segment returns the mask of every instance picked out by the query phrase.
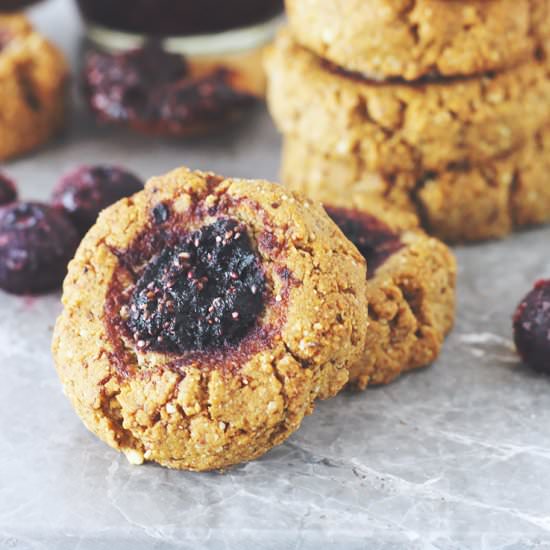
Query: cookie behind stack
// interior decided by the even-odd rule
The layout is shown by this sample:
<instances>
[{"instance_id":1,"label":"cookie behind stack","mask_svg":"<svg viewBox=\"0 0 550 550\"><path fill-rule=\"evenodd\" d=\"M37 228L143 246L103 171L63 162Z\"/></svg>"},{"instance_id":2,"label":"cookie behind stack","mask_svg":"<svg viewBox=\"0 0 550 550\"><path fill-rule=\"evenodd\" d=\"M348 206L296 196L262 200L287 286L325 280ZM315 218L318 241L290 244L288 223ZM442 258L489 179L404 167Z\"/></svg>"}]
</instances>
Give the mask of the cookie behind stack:
<instances>
[{"instance_id":1,"label":"cookie behind stack","mask_svg":"<svg viewBox=\"0 0 550 550\"><path fill-rule=\"evenodd\" d=\"M27 153L44 144L62 129L66 110L65 97L68 74L68 67L62 54L56 47L35 31L25 16L19 14L7 15L1 13L4 6L0 5L0 161Z\"/></svg>"},{"instance_id":2,"label":"cookie behind stack","mask_svg":"<svg viewBox=\"0 0 550 550\"><path fill-rule=\"evenodd\" d=\"M550 63L542 46L550 33L550 0L478 1L419 0L410 7L410 2L382 0L287 0L291 31L283 30L266 58L269 80L268 100L273 117L285 137L282 177L287 184L329 204L332 196L368 192L416 215L430 232L449 241L476 240L503 236L519 226L550 221L550 194L545 175L550 163L545 157L550 148Z\"/></svg>"}]
</instances>

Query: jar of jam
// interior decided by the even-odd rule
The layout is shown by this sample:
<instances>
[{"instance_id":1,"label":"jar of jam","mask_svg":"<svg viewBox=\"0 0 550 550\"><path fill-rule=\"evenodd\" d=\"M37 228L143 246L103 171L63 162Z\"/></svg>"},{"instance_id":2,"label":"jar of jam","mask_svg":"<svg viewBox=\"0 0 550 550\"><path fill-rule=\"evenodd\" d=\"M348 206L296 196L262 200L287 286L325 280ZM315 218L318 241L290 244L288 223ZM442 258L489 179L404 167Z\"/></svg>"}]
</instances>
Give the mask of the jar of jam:
<instances>
[{"instance_id":1,"label":"jar of jam","mask_svg":"<svg viewBox=\"0 0 550 550\"><path fill-rule=\"evenodd\" d=\"M263 95L265 88L265 78L261 64L262 49L273 37L277 26L282 18L283 0L76 0L85 22L88 48L84 71L85 90L92 109L100 119L113 122L123 122L138 130L171 135L190 134L217 126L220 121L230 119L244 107Z\"/></svg>"},{"instance_id":2,"label":"jar of jam","mask_svg":"<svg viewBox=\"0 0 550 550\"><path fill-rule=\"evenodd\" d=\"M90 25L107 29L140 35L150 35L180 37L196 35L207 35L225 31L250 30L271 20L282 12L283 6L282 0L78 0L78 4L86 20Z\"/></svg>"}]
</instances>

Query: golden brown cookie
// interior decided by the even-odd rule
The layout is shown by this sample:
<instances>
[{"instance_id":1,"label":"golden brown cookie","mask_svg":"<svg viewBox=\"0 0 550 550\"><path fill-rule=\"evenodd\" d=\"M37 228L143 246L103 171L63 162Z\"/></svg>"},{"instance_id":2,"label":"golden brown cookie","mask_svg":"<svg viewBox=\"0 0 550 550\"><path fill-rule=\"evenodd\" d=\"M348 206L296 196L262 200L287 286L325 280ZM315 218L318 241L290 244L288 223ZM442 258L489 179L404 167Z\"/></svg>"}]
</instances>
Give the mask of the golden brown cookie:
<instances>
[{"instance_id":1,"label":"golden brown cookie","mask_svg":"<svg viewBox=\"0 0 550 550\"><path fill-rule=\"evenodd\" d=\"M32 29L28 21L21 15L0 15L0 161L28 152L46 142L59 131L63 124L65 111L65 92L68 70L63 56L54 46Z\"/></svg>"},{"instance_id":2,"label":"golden brown cookie","mask_svg":"<svg viewBox=\"0 0 550 550\"><path fill-rule=\"evenodd\" d=\"M405 371L428 365L436 359L440 352L445 336L452 327L454 321L456 274L456 263L451 251L438 240L427 236L417 227L415 217L390 211L366 193L359 192L354 195L342 195L331 203L325 203L325 207L332 218L365 257L367 262L367 298L369 305L369 322L366 335L365 351L363 357L352 366L350 372L350 383L362 389L371 384L388 383Z\"/></svg>"},{"instance_id":3,"label":"golden brown cookie","mask_svg":"<svg viewBox=\"0 0 550 550\"><path fill-rule=\"evenodd\" d=\"M435 75L449 76L477 74L509 68L528 60L550 36L550 0L419 0L412 2L408 0L286 0L289 22L296 40L322 57L351 71L356 71L375 79L400 78L412 80Z\"/></svg>"},{"instance_id":4,"label":"golden brown cookie","mask_svg":"<svg viewBox=\"0 0 550 550\"><path fill-rule=\"evenodd\" d=\"M429 233L450 242L473 241L502 237L518 228L550 222L550 186L547 181L550 170L550 127L536 133L522 148L502 158L490 161L481 166L462 165L439 172L429 172L419 175L404 171L386 175L368 170L360 158L352 155L340 156L323 154L295 137L286 137L284 143L282 169L282 180L292 188L320 201L328 202L341 195L352 196L356 193L363 193L383 199L391 207L397 207L418 216Z\"/></svg>"},{"instance_id":5,"label":"golden brown cookie","mask_svg":"<svg viewBox=\"0 0 550 550\"><path fill-rule=\"evenodd\" d=\"M81 244L64 283L63 312L56 325L52 352L65 390L86 426L108 444L125 453L131 462L153 461L172 468L199 470L219 469L258 457L293 434L318 398L333 396L348 381L349 367L363 353L366 330L365 261L318 204L299 197L281 186L263 181L234 180L182 168L149 181L145 190L106 209Z\"/></svg>"},{"instance_id":6,"label":"golden brown cookie","mask_svg":"<svg viewBox=\"0 0 550 550\"><path fill-rule=\"evenodd\" d=\"M452 164L464 162L479 163L514 150L550 119L550 68L546 61L534 59L517 68L496 75L418 84L389 84L373 83L341 71L298 45L286 31L280 34L276 43L265 58L268 75L268 103L276 124L284 134L295 135L324 153L359 156L367 169L392 174L402 170L424 172L428 170L441 170Z\"/></svg>"}]
</instances>

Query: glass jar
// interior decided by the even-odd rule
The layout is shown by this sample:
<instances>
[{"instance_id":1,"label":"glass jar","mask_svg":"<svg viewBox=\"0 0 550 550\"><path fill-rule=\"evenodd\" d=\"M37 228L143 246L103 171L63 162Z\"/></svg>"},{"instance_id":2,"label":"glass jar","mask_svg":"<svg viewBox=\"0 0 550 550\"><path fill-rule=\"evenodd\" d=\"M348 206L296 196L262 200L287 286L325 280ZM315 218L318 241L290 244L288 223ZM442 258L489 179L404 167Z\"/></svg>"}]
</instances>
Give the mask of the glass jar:
<instances>
[{"instance_id":1,"label":"glass jar","mask_svg":"<svg viewBox=\"0 0 550 550\"><path fill-rule=\"evenodd\" d=\"M167 51L184 55L196 64L203 62L209 66L216 64L246 72L244 77L254 81L251 86L253 92L263 94L265 85L259 53L262 47L272 39L278 25L282 20L283 0L76 0L86 23L87 36L92 45L107 51L125 51L137 48L151 38L160 39L163 46Z\"/></svg>"},{"instance_id":2,"label":"glass jar","mask_svg":"<svg viewBox=\"0 0 550 550\"><path fill-rule=\"evenodd\" d=\"M135 52L151 43L170 54L183 55L189 73L188 80L197 79L197 91L207 95L201 103L201 107L213 107L215 116L209 111L206 117L220 121L223 117L225 97L227 101L228 118L234 119L235 105L252 104L239 94L258 98L263 97L265 90L265 76L262 68L261 57L264 46L272 40L283 13L283 0L76 0L86 25L87 51L118 55ZM185 128L185 122L164 121L164 128L176 128L175 135L194 133L193 128ZM193 127L205 129L200 120L193 120ZM216 97L209 97L210 90L216 91ZM182 109L177 106L172 111L181 113ZM206 121L206 126L212 126L212 121ZM105 102L102 96L99 103ZM213 105L217 101L222 104ZM127 65L126 60L121 66Z\"/></svg>"},{"instance_id":3,"label":"glass jar","mask_svg":"<svg viewBox=\"0 0 550 550\"><path fill-rule=\"evenodd\" d=\"M87 21L92 27L113 30L135 35L147 35L180 37L196 35L209 35L225 31L250 29L267 23L283 12L283 0L77 0L81 11Z\"/></svg>"}]
</instances>

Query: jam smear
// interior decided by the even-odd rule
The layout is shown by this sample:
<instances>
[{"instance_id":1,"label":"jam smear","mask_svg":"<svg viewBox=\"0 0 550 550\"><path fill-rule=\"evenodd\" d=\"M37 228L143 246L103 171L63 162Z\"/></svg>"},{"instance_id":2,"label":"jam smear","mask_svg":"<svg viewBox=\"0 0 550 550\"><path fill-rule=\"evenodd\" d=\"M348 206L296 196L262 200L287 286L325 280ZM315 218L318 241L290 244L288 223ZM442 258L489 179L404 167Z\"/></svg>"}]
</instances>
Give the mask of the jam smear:
<instances>
[{"instance_id":1,"label":"jam smear","mask_svg":"<svg viewBox=\"0 0 550 550\"><path fill-rule=\"evenodd\" d=\"M245 227L234 219L221 219L192 233L173 246L165 247L161 253L149 262L137 282L125 311L121 313L138 349L181 354L188 352L219 349L237 344L255 324L264 307L266 284L264 273L259 259L253 248Z\"/></svg>"},{"instance_id":2,"label":"jam smear","mask_svg":"<svg viewBox=\"0 0 550 550\"><path fill-rule=\"evenodd\" d=\"M71 219L81 235L84 235L95 222L100 212L112 204L123 198L128 197L143 189L143 181L132 173L119 167L97 165L95 166L82 166L77 168L64 176L54 190L52 197L52 203L55 207L63 209Z\"/></svg>"},{"instance_id":3,"label":"jam smear","mask_svg":"<svg viewBox=\"0 0 550 550\"><path fill-rule=\"evenodd\" d=\"M390 257L404 246L398 235L380 220L369 214L355 210L331 207L325 207L328 214L345 235L357 248L367 261L368 277L372 278L376 273L377 269L383 265Z\"/></svg>"},{"instance_id":4,"label":"jam smear","mask_svg":"<svg viewBox=\"0 0 550 550\"><path fill-rule=\"evenodd\" d=\"M338 65L327 59L321 58L319 61L322 69L335 75L360 84L367 84L370 86L377 86L384 87L389 84L404 85L412 89L421 89L426 85L446 85L453 83L465 82L479 77L475 75L460 75L442 76L437 73L429 73L420 77L413 81L407 80L400 76L395 76L383 78L356 71L350 70ZM483 76L488 80L493 79L496 75L494 72L488 71Z\"/></svg>"},{"instance_id":5,"label":"jam smear","mask_svg":"<svg viewBox=\"0 0 550 550\"><path fill-rule=\"evenodd\" d=\"M550 280L540 280L521 302L516 311L513 320L515 344L520 355L526 364L536 370L550 374Z\"/></svg>"},{"instance_id":6,"label":"jam smear","mask_svg":"<svg viewBox=\"0 0 550 550\"><path fill-rule=\"evenodd\" d=\"M17 197L17 192L16 187L13 181L6 176L0 171L0 206L2 206L16 201Z\"/></svg>"},{"instance_id":7,"label":"jam smear","mask_svg":"<svg viewBox=\"0 0 550 550\"><path fill-rule=\"evenodd\" d=\"M153 41L146 44L143 48L124 53L112 54L95 51L87 56L84 72L85 92L92 110L101 121L125 123L140 131L175 136L185 134L188 128L225 120L229 114L256 101L254 96L236 89L231 85L232 73L224 68L215 69L212 73L199 77L190 76L187 64L183 56L165 51L158 43Z\"/></svg>"},{"instance_id":8,"label":"jam smear","mask_svg":"<svg viewBox=\"0 0 550 550\"><path fill-rule=\"evenodd\" d=\"M188 35L217 32L246 26L265 21L283 11L283 0L128 0L78 0L79 7L87 20L112 29L148 35L163 36Z\"/></svg>"},{"instance_id":9,"label":"jam smear","mask_svg":"<svg viewBox=\"0 0 550 550\"><path fill-rule=\"evenodd\" d=\"M33 202L19 202L0 209L0 288L16 294L44 292L59 287L66 273L66 268L79 243L79 236L70 221L63 212L44 204Z\"/></svg>"}]
</instances>

